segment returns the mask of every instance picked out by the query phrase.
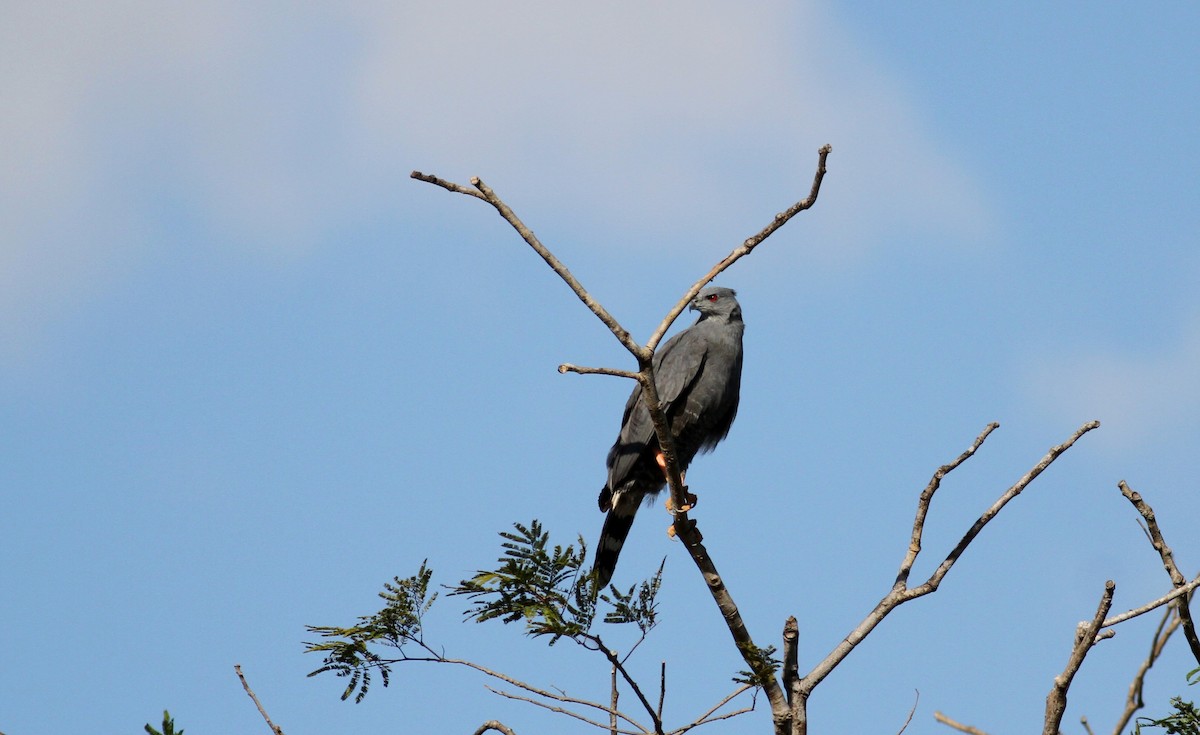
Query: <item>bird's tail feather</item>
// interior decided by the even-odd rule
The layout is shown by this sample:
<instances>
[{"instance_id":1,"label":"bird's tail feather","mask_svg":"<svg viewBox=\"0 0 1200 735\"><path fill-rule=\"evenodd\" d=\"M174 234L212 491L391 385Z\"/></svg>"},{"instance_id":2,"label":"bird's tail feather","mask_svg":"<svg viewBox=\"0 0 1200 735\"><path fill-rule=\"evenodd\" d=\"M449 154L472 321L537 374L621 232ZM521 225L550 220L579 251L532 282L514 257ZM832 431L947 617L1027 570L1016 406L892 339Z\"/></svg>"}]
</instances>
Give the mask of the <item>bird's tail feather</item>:
<instances>
[{"instance_id":1,"label":"bird's tail feather","mask_svg":"<svg viewBox=\"0 0 1200 735\"><path fill-rule=\"evenodd\" d=\"M597 586L596 590L600 591L607 587L613 575L622 548L634 521L639 503L629 503L613 509L607 514L596 549L596 554L593 569L596 575Z\"/></svg>"}]
</instances>

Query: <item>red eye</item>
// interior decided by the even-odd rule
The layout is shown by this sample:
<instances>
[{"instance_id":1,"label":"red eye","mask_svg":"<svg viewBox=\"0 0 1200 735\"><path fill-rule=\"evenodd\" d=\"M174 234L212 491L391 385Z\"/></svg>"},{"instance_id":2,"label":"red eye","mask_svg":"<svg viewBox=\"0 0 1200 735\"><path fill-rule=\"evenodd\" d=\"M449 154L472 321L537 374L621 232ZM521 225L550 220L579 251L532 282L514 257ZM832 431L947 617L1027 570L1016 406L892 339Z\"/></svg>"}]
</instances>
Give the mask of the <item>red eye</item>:
<instances>
[{"instance_id":1,"label":"red eye","mask_svg":"<svg viewBox=\"0 0 1200 735\"><path fill-rule=\"evenodd\" d=\"M719 296L715 294L713 294L706 297L708 301L712 302L716 302L718 300Z\"/></svg>"}]
</instances>

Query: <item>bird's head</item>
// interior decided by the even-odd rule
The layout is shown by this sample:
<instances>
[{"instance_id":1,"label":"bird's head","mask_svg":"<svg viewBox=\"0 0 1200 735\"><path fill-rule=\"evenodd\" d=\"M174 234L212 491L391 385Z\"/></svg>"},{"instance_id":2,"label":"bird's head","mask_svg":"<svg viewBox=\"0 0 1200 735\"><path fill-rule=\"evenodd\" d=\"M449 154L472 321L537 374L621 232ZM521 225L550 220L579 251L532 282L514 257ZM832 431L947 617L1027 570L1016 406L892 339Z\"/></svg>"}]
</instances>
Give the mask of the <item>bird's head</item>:
<instances>
[{"instance_id":1,"label":"bird's head","mask_svg":"<svg viewBox=\"0 0 1200 735\"><path fill-rule=\"evenodd\" d=\"M692 301L689 308L701 312L701 319L711 316L722 316L728 318L741 319L741 310L736 298L736 292L730 288L710 286L702 289Z\"/></svg>"}]
</instances>

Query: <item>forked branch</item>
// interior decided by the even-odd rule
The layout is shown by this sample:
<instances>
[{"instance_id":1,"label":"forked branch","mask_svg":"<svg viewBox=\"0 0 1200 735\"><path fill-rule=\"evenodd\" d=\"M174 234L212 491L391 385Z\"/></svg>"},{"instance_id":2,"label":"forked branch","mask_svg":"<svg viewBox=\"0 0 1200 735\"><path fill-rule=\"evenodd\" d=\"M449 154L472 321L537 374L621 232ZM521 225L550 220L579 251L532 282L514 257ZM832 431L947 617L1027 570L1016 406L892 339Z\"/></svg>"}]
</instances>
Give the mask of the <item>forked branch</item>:
<instances>
[{"instance_id":1,"label":"forked branch","mask_svg":"<svg viewBox=\"0 0 1200 735\"><path fill-rule=\"evenodd\" d=\"M675 508L682 509L687 505L673 440L658 396L653 365L654 350L671 325L703 287L738 260L747 255L798 213L812 207L816 202L826 170L826 161L832 147L826 145L819 150L817 168L808 196L778 214L756 234L748 238L693 285L666 315L645 346L638 345L623 326L591 295L567 268L536 236L495 192L477 177L470 179L474 190L418 171L411 172L413 178L487 201L518 233L525 241L567 284L581 301L599 318L638 361L638 373L606 368L584 368L569 364L559 365L560 372L615 375L636 378L642 387L644 401L654 425L659 445L665 459L668 482ZM731 595L702 543L702 535L684 511L676 509L674 525L680 539L701 572L739 651L768 696L772 708L777 734L788 731L789 710L782 690L760 649L754 642Z\"/></svg>"}]
</instances>

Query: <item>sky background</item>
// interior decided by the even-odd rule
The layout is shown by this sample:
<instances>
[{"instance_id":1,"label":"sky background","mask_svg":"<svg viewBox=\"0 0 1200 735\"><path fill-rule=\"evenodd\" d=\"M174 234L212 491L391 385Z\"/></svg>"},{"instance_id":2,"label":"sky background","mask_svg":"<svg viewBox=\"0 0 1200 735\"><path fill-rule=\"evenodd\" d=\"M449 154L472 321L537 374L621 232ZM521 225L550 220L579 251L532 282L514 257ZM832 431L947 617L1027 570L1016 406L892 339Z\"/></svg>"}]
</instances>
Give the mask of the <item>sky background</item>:
<instances>
[{"instance_id":1,"label":"sky background","mask_svg":"<svg viewBox=\"0 0 1200 735\"><path fill-rule=\"evenodd\" d=\"M776 643L787 615L799 617L802 671L827 654L888 590L905 549L918 491L992 420L1002 426L941 488L914 578L929 574L975 517L1041 457L1089 419L1103 421L990 524L934 595L901 607L817 690L809 704L813 732L897 732L920 694L910 732L951 732L931 718L934 709L995 733L1038 730L1051 681L1066 663L1076 623L1092 615L1106 579L1116 580L1116 611L1165 593L1170 582L1115 485L1124 478L1153 505L1185 575L1198 572L1200 361L1200 184L1200 6L1190 3L921 4L812 2L402 3L12 3L0 6L0 484L6 509L0 518L0 730L7 734L138 733L167 707L189 734L266 732L232 670L237 663L286 733L467 732L496 717L523 734L587 730L486 691L479 675L425 664L399 668L360 705L338 701L344 680L304 677L321 662L302 651L306 625L341 625L376 610L380 585L429 559L437 582L452 583L491 563L511 522L540 518L562 544L599 534L595 499L629 385L616 378L557 374L559 362L632 368L628 354L487 204L408 179L413 168L460 182L482 176L640 341L699 275L809 189L819 146L833 145L821 199L716 282L738 289L747 324L742 407L729 439L688 473L706 541L759 644ZM635 525L615 581L631 583L667 557L661 626L633 658L635 672L651 682L668 659L667 724L683 724L725 694L742 665L687 553L664 536L667 515L652 509ZM606 666L581 650L526 641L515 626L462 624L463 601L443 598L430 614L428 638L449 653L590 698L605 698ZM1158 618L1130 622L1092 652L1072 689L1064 732L1109 731ZM1147 714L1162 714L1194 664L1179 638L1147 678ZM768 707L711 732L769 731ZM618 648L632 640L619 630L602 632Z\"/></svg>"}]
</instances>

